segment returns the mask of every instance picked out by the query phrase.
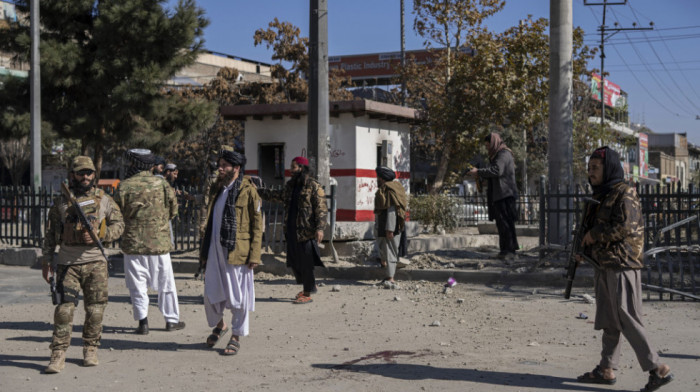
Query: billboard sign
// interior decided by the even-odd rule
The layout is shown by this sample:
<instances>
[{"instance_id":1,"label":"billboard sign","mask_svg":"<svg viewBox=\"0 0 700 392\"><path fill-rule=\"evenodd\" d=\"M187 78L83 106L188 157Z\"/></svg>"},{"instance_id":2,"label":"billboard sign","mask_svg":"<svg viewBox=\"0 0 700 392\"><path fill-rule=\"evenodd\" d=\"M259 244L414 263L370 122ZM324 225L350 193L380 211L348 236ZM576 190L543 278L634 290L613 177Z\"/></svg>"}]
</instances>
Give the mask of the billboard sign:
<instances>
[{"instance_id":1,"label":"billboard sign","mask_svg":"<svg viewBox=\"0 0 700 392\"><path fill-rule=\"evenodd\" d=\"M329 70L335 70L340 69L344 70L346 75L353 79L395 78L399 76L398 71L401 61L401 52L386 52L384 53L364 54L337 56L330 56L328 62ZM406 51L406 61L421 64L431 64L443 49L433 49L431 50L422 50ZM459 51L471 56L475 54L474 50L469 48L460 48Z\"/></svg>"},{"instance_id":2,"label":"billboard sign","mask_svg":"<svg viewBox=\"0 0 700 392\"><path fill-rule=\"evenodd\" d=\"M648 135L644 133L639 133L638 143L639 147L639 168L640 166L639 175L642 177L649 177L648 148Z\"/></svg>"},{"instance_id":3,"label":"billboard sign","mask_svg":"<svg viewBox=\"0 0 700 392\"><path fill-rule=\"evenodd\" d=\"M626 100L621 95L621 87L607 79L604 80L604 89L600 88L601 80L601 76L595 73L592 73L590 88L592 98L598 101L601 101L601 92L604 90L605 105L611 107L624 107Z\"/></svg>"}]
</instances>

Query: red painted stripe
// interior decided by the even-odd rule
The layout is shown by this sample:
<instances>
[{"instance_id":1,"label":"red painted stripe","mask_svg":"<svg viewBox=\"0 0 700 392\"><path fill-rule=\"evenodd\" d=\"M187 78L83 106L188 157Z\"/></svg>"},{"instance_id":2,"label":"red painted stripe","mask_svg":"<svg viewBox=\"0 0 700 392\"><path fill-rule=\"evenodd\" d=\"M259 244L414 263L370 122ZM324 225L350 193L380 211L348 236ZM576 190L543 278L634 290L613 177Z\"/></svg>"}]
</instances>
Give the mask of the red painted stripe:
<instances>
[{"instance_id":1,"label":"red painted stripe","mask_svg":"<svg viewBox=\"0 0 700 392\"><path fill-rule=\"evenodd\" d=\"M336 212L336 219L339 221L352 221L356 222L367 221L374 221L374 215L373 211L369 210L358 210L338 209Z\"/></svg>"},{"instance_id":2,"label":"red painted stripe","mask_svg":"<svg viewBox=\"0 0 700 392\"><path fill-rule=\"evenodd\" d=\"M370 221L374 221L374 215L373 211L369 210L358 210L338 209L336 212L336 217L337 221L353 221L357 222ZM410 212L407 212L406 221L410 221Z\"/></svg>"},{"instance_id":3,"label":"red painted stripe","mask_svg":"<svg viewBox=\"0 0 700 392\"><path fill-rule=\"evenodd\" d=\"M376 173L374 170L366 169L332 169L329 174L333 177L355 177L376 178ZM410 179L410 172L396 172L398 179ZM259 170L245 170L245 175L259 175ZM291 177L291 173L290 170L285 170L285 177Z\"/></svg>"},{"instance_id":4,"label":"red painted stripe","mask_svg":"<svg viewBox=\"0 0 700 392\"><path fill-rule=\"evenodd\" d=\"M377 178L375 170L369 169L331 169L329 174L333 177L354 177ZM410 179L410 172L402 172L397 172L397 178L402 179Z\"/></svg>"}]
</instances>

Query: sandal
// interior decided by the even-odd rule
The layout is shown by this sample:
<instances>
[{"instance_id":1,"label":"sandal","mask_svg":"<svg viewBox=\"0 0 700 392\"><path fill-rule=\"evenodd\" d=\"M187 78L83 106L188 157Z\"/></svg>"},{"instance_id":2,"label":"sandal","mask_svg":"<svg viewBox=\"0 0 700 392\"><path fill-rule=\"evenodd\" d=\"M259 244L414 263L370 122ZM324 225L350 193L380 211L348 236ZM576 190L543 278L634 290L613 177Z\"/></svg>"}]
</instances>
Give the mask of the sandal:
<instances>
[{"instance_id":1,"label":"sandal","mask_svg":"<svg viewBox=\"0 0 700 392\"><path fill-rule=\"evenodd\" d=\"M603 384L608 385L612 385L616 383L616 378L610 379L605 379L602 368L598 365L593 371L585 373L577 378L577 381L582 383Z\"/></svg>"},{"instance_id":2,"label":"sandal","mask_svg":"<svg viewBox=\"0 0 700 392\"><path fill-rule=\"evenodd\" d=\"M207 338L206 343L207 347L212 348L213 348L218 341L221 336L225 334L228 330L228 327L224 327L223 329L216 327L212 330L212 332Z\"/></svg>"},{"instance_id":3,"label":"sandal","mask_svg":"<svg viewBox=\"0 0 700 392\"><path fill-rule=\"evenodd\" d=\"M313 302L312 298L309 296L303 295L298 297L291 303L296 304L307 304Z\"/></svg>"},{"instance_id":4,"label":"sandal","mask_svg":"<svg viewBox=\"0 0 700 392\"><path fill-rule=\"evenodd\" d=\"M221 353L223 355L229 356L234 355L236 355L240 349L240 342L236 340L232 337L225 348Z\"/></svg>"},{"instance_id":5,"label":"sandal","mask_svg":"<svg viewBox=\"0 0 700 392\"><path fill-rule=\"evenodd\" d=\"M661 387L667 384L673 380L674 376L670 371L666 376L662 377L657 374L655 370L650 371L649 381L641 391L642 392L650 392L655 391Z\"/></svg>"},{"instance_id":6,"label":"sandal","mask_svg":"<svg viewBox=\"0 0 700 392\"><path fill-rule=\"evenodd\" d=\"M300 298L301 297L305 295L303 290L296 294L295 299L295 300ZM318 291L318 286L314 286L314 287L310 292L310 294L316 294Z\"/></svg>"}]
</instances>

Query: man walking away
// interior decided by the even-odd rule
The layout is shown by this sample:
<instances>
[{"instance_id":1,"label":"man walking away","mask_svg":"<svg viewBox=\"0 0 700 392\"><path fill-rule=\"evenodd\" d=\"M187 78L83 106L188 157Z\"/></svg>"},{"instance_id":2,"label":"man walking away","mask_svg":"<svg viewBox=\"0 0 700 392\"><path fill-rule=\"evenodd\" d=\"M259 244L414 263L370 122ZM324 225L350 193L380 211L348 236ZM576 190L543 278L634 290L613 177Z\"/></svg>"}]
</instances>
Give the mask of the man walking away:
<instances>
[{"instance_id":1,"label":"man walking away","mask_svg":"<svg viewBox=\"0 0 700 392\"><path fill-rule=\"evenodd\" d=\"M115 195L115 200L122 210L125 222L125 230L121 245L124 256L125 280L130 293L134 316L139 323L136 333L144 335L149 333L148 316L149 299L147 289L151 287L158 292L158 307L165 319L165 331L183 330L185 323L180 320L178 300L172 266L169 252L172 248L170 233L170 221L177 215L178 209L174 191L164 178L151 174L155 158L150 154L141 154L132 149L126 154L132 161L132 167L129 171L136 174L121 182Z\"/></svg>"}]
</instances>

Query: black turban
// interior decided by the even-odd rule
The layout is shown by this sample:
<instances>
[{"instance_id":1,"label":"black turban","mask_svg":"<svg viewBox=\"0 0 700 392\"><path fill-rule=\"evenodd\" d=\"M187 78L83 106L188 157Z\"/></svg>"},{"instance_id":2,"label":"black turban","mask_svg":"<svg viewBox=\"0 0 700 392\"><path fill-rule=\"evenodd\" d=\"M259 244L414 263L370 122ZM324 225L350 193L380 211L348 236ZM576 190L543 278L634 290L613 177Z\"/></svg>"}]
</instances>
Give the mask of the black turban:
<instances>
[{"instance_id":1,"label":"black turban","mask_svg":"<svg viewBox=\"0 0 700 392\"><path fill-rule=\"evenodd\" d=\"M128 150L126 155L131 162L133 166L135 166L139 169L143 170L147 170L151 168L155 162L155 157L150 150L144 149L132 149Z\"/></svg>"},{"instance_id":2,"label":"black turban","mask_svg":"<svg viewBox=\"0 0 700 392\"><path fill-rule=\"evenodd\" d=\"M624 171L622 167L619 154L615 151L606 146L595 150L589 159L602 159L604 169L603 184L595 186L592 186L594 194L607 194L612 188L612 186L620 182L624 181Z\"/></svg>"},{"instance_id":3,"label":"black turban","mask_svg":"<svg viewBox=\"0 0 700 392\"><path fill-rule=\"evenodd\" d=\"M234 166L239 166L244 167L247 161L245 155L232 151L226 150L222 150L219 157L225 160Z\"/></svg>"},{"instance_id":4,"label":"black turban","mask_svg":"<svg viewBox=\"0 0 700 392\"><path fill-rule=\"evenodd\" d=\"M157 165L164 165L166 164L166 160L161 156L154 156L154 164Z\"/></svg>"},{"instance_id":5,"label":"black turban","mask_svg":"<svg viewBox=\"0 0 700 392\"><path fill-rule=\"evenodd\" d=\"M382 167L377 167L375 170L377 174L378 177L381 178L386 181L393 181L396 177L396 176L395 172L391 169L387 167L381 166Z\"/></svg>"}]
</instances>

